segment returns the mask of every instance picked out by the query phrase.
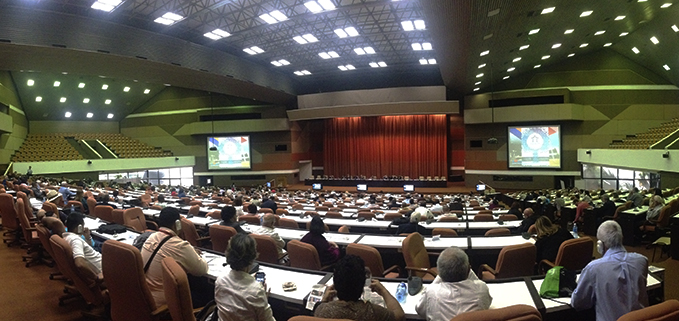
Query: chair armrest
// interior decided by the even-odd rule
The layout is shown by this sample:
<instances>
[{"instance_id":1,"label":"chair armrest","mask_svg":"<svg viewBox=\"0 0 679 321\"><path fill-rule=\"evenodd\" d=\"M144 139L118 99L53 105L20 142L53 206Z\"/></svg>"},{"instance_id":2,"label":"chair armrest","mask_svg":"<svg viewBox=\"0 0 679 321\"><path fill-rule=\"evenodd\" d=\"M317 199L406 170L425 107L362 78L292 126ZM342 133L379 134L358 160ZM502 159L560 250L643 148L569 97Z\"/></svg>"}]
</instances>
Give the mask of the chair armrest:
<instances>
[{"instance_id":1,"label":"chair armrest","mask_svg":"<svg viewBox=\"0 0 679 321\"><path fill-rule=\"evenodd\" d=\"M333 265L329 265L325 266L322 266L320 270L323 271L333 271Z\"/></svg>"},{"instance_id":2,"label":"chair armrest","mask_svg":"<svg viewBox=\"0 0 679 321\"><path fill-rule=\"evenodd\" d=\"M437 276L437 273L431 270L426 268L410 267L406 266L406 270L407 270L410 272L414 271L417 272L421 272L429 274L435 277Z\"/></svg>"},{"instance_id":3,"label":"chair armrest","mask_svg":"<svg viewBox=\"0 0 679 321\"><path fill-rule=\"evenodd\" d=\"M146 221L147 228L150 229L155 230L153 231L158 231L158 226L156 222L150 221Z\"/></svg>"},{"instance_id":4,"label":"chair armrest","mask_svg":"<svg viewBox=\"0 0 679 321\"><path fill-rule=\"evenodd\" d=\"M486 264L482 264L479 269L479 271L478 275L482 275L483 270L484 271L487 271L494 275L497 275L497 271L493 268Z\"/></svg>"},{"instance_id":5,"label":"chair armrest","mask_svg":"<svg viewBox=\"0 0 679 321\"><path fill-rule=\"evenodd\" d=\"M428 252L426 253L430 256L434 256L436 257L440 256L440 252Z\"/></svg>"},{"instance_id":6,"label":"chair armrest","mask_svg":"<svg viewBox=\"0 0 679 321\"><path fill-rule=\"evenodd\" d=\"M151 315L155 317L156 316L160 316L160 315L168 312L168 306L166 305L162 305L155 310L151 312Z\"/></svg>"},{"instance_id":7,"label":"chair armrest","mask_svg":"<svg viewBox=\"0 0 679 321\"><path fill-rule=\"evenodd\" d=\"M385 276L390 273L394 271L396 268L399 272L400 275L401 270L400 266L396 265L394 265L390 267L383 272L383 276Z\"/></svg>"},{"instance_id":8,"label":"chair armrest","mask_svg":"<svg viewBox=\"0 0 679 321\"><path fill-rule=\"evenodd\" d=\"M197 241L200 242L206 241L211 239L211 236L203 236L205 237L201 237L197 238Z\"/></svg>"},{"instance_id":9,"label":"chair armrest","mask_svg":"<svg viewBox=\"0 0 679 321\"><path fill-rule=\"evenodd\" d=\"M555 263L545 259L543 259L539 264L540 269L544 275L549 269L550 269L556 266Z\"/></svg>"}]
</instances>

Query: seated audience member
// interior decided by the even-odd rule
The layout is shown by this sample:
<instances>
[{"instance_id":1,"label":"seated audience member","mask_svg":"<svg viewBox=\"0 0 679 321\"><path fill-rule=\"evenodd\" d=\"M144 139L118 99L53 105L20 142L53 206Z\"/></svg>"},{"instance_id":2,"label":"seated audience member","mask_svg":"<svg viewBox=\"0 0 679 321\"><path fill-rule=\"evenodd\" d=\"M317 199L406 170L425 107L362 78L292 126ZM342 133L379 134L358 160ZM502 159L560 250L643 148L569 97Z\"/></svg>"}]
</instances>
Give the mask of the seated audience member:
<instances>
[{"instance_id":1,"label":"seated audience member","mask_svg":"<svg viewBox=\"0 0 679 321\"><path fill-rule=\"evenodd\" d=\"M442 252L437 261L438 275L431 284L426 287L416 307L417 314L429 321L447 321L461 313L472 311L489 309L492 299L490 295L488 286L475 275L470 266L467 254L459 248L451 247Z\"/></svg>"},{"instance_id":2,"label":"seated audience member","mask_svg":"<svg viewBox=\"0 0 679 321\"><path fill-rule=\"evenodd\" d=\"M163 287L163 275L162 260L167 257L173 257L184 269L188 273L195 276L203 276L207 274L208 270L208 266L206 262L192 246L186 241L181 239L178 234L181 229L180 215L178 209L171 207L166 207L161 210L159 217L159 231L152 234L148 238L144 243L141 250L142 260L145 267L149 260L152 260L146 272L146 281L157 306L160 306L166 303ZM194 306L201 306L206 303L199 299L203 294L192 292ZM152 254L157 250L155 256Z\"/></svg>"},{"instance_id":3,"label":"seated audience member","mask_svg":"<svg viewBox=\"0 0 679 321\"><path fill-rule=\"evenodd\" d=\"M634 187L630 192L627 198L627 201L632 201L634 207L641 207L643 204L643 197L639 192L638 188Z\"/></svg>"},{"instance_id":4,"label":"seated audience member","mask_svg":"<svg viewBox=\"0 0 679 321\"><path fill-rule=\"evenodd\" d=\"M591 261L582 271L576 288L571 297L571 305L577 310L582 310L594 307L597 321L614 321L626 313L643 308L648 302L646 287L648 270L648 261L646 257L637 253L628 253L622 243L622 229L617 222L610 220L601 224L597 231L597 251L602 254L602 258Z\"/></svg>"},{"instance_id":5,"label":"seated audience member","mask_svg":"<svg viewBox=\"0 0 679 321\"><path fill-rule=\"evenodd\" d=\"M311 221L310 226L310 230L300 241L313 245L317 251L322 265L329 265L335 263L341 256L341 252L336 243L327 241L323 235L325 232L325 225L319 216L314 216Z\"/></svg>"},{"instance_id":6,"label":"seated audience member","mask_svg":"<svg viewBox=\"0 0 679 321\"><path fill-rule=\"evenodd\" d=\"M87 199L84 195L82 188L78 188L75 195L74 200L77 201L81 203L81 207L84 213L85 212L89 212L87 203Z\"/></svg>"},{"instance_id":7,"label":"seated audience member","mask_svg":"<svg viewBox=\"0 0 679 321\"><path fill-rule=\"evenodd\" d=\"M69 188L66 181L61 182L61 186L58 191L62 196L64 203L67 203L70 197L74 196L75 195Z\"/></svg>"},{"instance_id":8,"label":"seated audience member","mask_svg":"<svg viewBox=\"0 0 679 321\"><path fill-rule=\"evenodd\" d=\"M538 217L534 212L532 208L529 207L524 210L523 213L524 218L521 223L517 230L519 234L528 232L529 228L535 223Z\"/></svg>"},{"instance_id":9,"label":"seated audience member","mask_svg":"<svg viewBox=\"0 0 679 321\"><path fill-rule=\"evenodd\" d=\"M248 233L242 229L240 223L237 221L236 210L233 206L226 206L222 208L221 213L222 222L219 224L221 225L233 227L238 233Z\"/></svg>"},{"instance_id":10,"label":"seated audience member","mask_svg":"<svg viewBox=\"0 0 679 321\"><path fill-rule=\"evenodd\" d=\"M657 222L661 209L665 206L664 201L662 197L657 195L654 195L651 200L649 204L649 208L647 212L646 219L646 224L653 224L653 225Z\"/></svg>"},{"instance_id":11,"label":"seated audience member","mask_svg":"<svg viewBox=\"0 0 679 321\"><path fill-rule=\"evenodd\" d=\"M399 224L396 234L408 233L412 233L417 232L423 235L429 235L430 231L423 226L419 224L422 215L421 212L413 212L410 216L409 222ZM433 214L432 217L433 219Z\"/></svg>"},{"instance_id":12,"label":"seated audience member","mask_svg":"<svg viewBox=\"0 0 679 321\"><path fill-rule=\"evenodd\" d=\"M491 201L488 207L489 210L501 209L502 207L497 199L495 199Z\"/></svg>"},{"instance_id":13,"label":"seated audience member","mask_svg":"<svg viewBox=\"0 0 679 321\"><path fill-rule=\"evenodd\" d=\"M573 235L569 232L563 229L558 225L553 224L546 216L542 216L537 219L535 224L537 232L537 239L535 243L537 250L536 262L539 262L544 259L554 262L556 258L559 248L564 241L573 238Z\"/></svg>"},{"instance_id":14,"label":"seated audience member","mask_svg":"<svg viewBox=\"0 0 679 321\"><path fill-rule=\"evenodd\" d=\"M600 222L605 216L613 217L617 208L614 202L610 200L610 197L606 194L602 194L601 197L602 204L600 208L598 209L597 214L597 220Z\"/></svg>"},{"instance_id":15,"label":"seated audience member","mask_svg":"<svg viewBox=\"0 0 679 321\"><path fill-rule=\"evenodd\" d=\"M364 261L360 257L352 255L347 255L336 264L333 276L333 285L328 287L321 302L315 307L314 317L333 319L348 319L358 321L405 321L405 314L400 304L378 280L371 280L369 289L383 297L386 308L361 300L366 280L366 273ZM334 300L335 296L339 300Z\"/></svg>"},{"instance_id":16,"label":"seated audience member","mask_svg":"<svg viewBox=\"0 0 679 321\"><path fill-rule=\"evenodd\" d=\"M244 211L243 205L243 201L242 197L236 197L233 202L233 205L236 210L237 214L235 215L238 217L245 214Z\"/></svg>"},{"instance_id":17,"label":"seated audience member","mask_svg":"<svg viewBox=\"0 0 679 321\"><path fill-rule=\"evenodd\" d=\"M247 215L257 215L258 210L257 206L253 204L249 204L247 207Z\"/></svg>"},{"instance_id":18,"label":"seated audience member","mask_svg":"<svg viewBox=\"0 0 679 321\"><path fill-rule=\"evenodd\" d=\"M270 236L274 241L276 245L278 252L278 256L279 260L283 260L287 253L284 248L286 243L278 234L275 230L274 226L275 222L275 215L268 213L263 216L261 226L259 229L254 232L255 234L266 235Z\"/></svg>"},{"instance_id":19,"label":"seated audience member","mask_svg":"<svg viewBox=\"0 0 679 321\"><path fill-rule=\"evenodd\" d=\"M574 220L574 224L575 223L582 221L582 218L585 210L589 208L590 206L589 202L586 202L584 199L580 202L577 196L575 196L573 202L575 204L577 204L576 211L576 215Z\"/></svg>"},{"instance_id":20,"label":"seated audience member","mask_svg":"<svg viewBox=\"0 0 679 321\"><path fill-rule=\"evenodd\" d=\"M268 208L272 210L274 214L275 213L276 213L277 208L278 208L276 203L275 202L275 197L276 196L272 195L271 196L263 198L262 202L260 206L262 208Z\"/></svg>"},{"instance_id":21,"label":"seated audience member","mask_svg":"<svg viewBox=\"0 0 679 321\"><path fill-rule=\"evenodd\" d=\"M219 276L215 282L215 291L214 295L219 321L239 321L244 320L275 321L272 310L267 300L266 282L260 283L249 273L251 266L257 256L256 241L247 234L238 234L230 239L226 252L226 260L230 267L228 272Z\"/></svg>"},{"instance_id":22,"label":"seated audience member","mask_svg":"<svg viewBox=\"0 0 679 321\"><path fill-rule=\"evenodd\" d=\"M522 214L519 201L518 203L517 201L513 202L510 208L507 213L508 214L512 214L518 216L516 217L520 217Z\"/></svg>"},{"instance_id":23,"label":"seated audience member","mask_svg":"<svg viewBox=\"0 0 679 321\"><path fill-rule=\"evenodd\" d=\"M99 202L97 202L97 206L99 205L110 206L114 209L117 209L117 207L115 204L109 203L109 201L110 199L108 194L106 193L101 193L99 197Z\"/></svg>"},{"instance_id":24,"label":"seated audience member","mask_svg":"<svg viewBox=\"0 0 679 321\"><path fill-rule=\"evenodd\" d=\"M63 239L69 244L72 250L76 267L83 278L93 283L102 278L101 258L101 254L92 247L94 243L91 237L89 229L84 227L84 221L83 214L78 212L74 212L69 215L65 224L67 231L62 234Z\"/></svg>"},{"instance_id":25,"label":"seated audience member","mask_svg":"<svg viewBox=\"0 0 679 321\"><path fill-rule=\"evenodd\" d=\"M463 210L463 208L462 199L458 197L456 198L455 198L453 202L449 204L451 211Z\"/></svg>"},{"instance_id":26,"label":"seated audience member","mask_svg":"<svg viewBox=\"0 0 679 321\"><path fill-rule=\"evenodd\" d=\"M33 193L34 197L39 200L43 200L44 199L46 195L44 191L40 188L39 181L37 181L32 183L30 189Z\"/></svg>"},{"instance_id":27,"label":"seated audience member","mask_svg":"<svg viewBox=\"0 0 679 321\"><path fill-rule=\"evenodd\" d=\"M589 191L585 190L583 190L582 193L582 201L584 202L591 203L592 201L591 196Z\"/></svg>"},{"instance_id":28,"label":"seated audience member","mask_svg":"<svg viewBox=\"0 0 679 321\"><path fill-rule=\"evenodd\" d=\"M556 209L555 215L557 219L561 219L561 212L562 210L565 206L565 201L562 195L561 191L557 191L553 203Z\"/></svg>"}]
</instances>

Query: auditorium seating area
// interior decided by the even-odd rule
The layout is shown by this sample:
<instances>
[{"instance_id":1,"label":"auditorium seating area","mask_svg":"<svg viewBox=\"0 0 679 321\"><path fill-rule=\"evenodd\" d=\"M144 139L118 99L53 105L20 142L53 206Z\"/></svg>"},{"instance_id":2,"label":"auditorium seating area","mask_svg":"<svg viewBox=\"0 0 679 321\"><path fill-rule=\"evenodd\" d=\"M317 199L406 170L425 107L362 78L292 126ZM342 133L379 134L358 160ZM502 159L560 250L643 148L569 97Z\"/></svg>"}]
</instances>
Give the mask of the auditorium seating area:
<instances>
[{"instance_id":1,"label":"auditorium seating area","mask_svg":"<svg viewBox=\"0 0 679 321\"><path fill-rule=\"evenodd\" d=\"M65 140L63 134L29 134L19 150L12 158L12 161L17 162L51 161L58 161L83 159L82 155L79 154L76 149Z\"/></svg>"},{"instance_id":2,"label":"auditorium seating area","mask_svg":"<svg viewBox=\"0 0 679 321\"><path fill-rule=\"evenodd\" d=\"M621 141L615 141L609 145L610 148L617 149L647 149L654 144L663 138L671 134L679 128L679 118L675 118L670 121L662 124L658 127L654 127L645 132L626 138Z\"/></svg>"},{"instance_id":3,"label":"auditorium seating area","mask_svg":"<svg viewBox=\"0 0 679 321\"><path fill-rule=\"evenodd\" d=\"M59 161L85 159L65 138L72 137L79 141L82 140L99 140L120 158L168 157L174 155L169 151L165 151L154 147L118 133L113 134L103 133L55 133L51 134L29 134L20 148L12 158L13 162Z\"/></svg>"}]
</instances>

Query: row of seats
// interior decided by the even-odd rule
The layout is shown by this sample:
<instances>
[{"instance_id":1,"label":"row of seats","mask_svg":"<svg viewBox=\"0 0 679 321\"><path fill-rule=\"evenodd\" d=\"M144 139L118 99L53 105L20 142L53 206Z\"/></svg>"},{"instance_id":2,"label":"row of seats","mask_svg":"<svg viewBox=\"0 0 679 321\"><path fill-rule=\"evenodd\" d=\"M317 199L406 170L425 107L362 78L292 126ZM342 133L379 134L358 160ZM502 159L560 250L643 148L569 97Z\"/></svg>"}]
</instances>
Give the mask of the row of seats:
<instances>
[{"instance_id":1,"label":"row of seats","mask_svg":"<svg viewBox=\"0 0 679 321\"><path fill-rule=\"evenodd\" d=\"M671 121L663 123L658 127L654 127L645 132L637 134L632 137L625 138L621 141L616 141L610 144L609 147L615 149L648 149L652 145L679 129L679 118L673 118Z\"/></svg>"}]
</instances>

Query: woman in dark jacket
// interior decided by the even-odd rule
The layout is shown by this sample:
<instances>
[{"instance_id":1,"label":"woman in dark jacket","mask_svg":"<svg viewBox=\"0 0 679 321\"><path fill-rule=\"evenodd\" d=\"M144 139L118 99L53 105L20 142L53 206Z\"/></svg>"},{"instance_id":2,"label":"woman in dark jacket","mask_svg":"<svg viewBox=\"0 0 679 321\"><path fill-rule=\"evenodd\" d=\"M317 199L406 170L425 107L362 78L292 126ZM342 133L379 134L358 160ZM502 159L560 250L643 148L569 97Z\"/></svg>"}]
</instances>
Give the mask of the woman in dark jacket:
<instances>
[{"instance_id":1,"label":"woman in dark jacket","mask_svg":"<svg viewBox=\"0 0 679 321\"><path fill-rule=\"evenodd\" d=\"M317 251L322 265L329 265L338 261L341 257L341 252L336 243L327 241L323 235L325 232L325 225L319 216L314 216L310 223L310 232L305 235L300 241L313 245Z\"/></svg>"},{"instance_id":2,"label":"woman in dark jacket","mask_svg":"<svg viewBox=\"0 0 679 321\"><path fill-rule=\"evenodd\" d=\"M546 216L542 216L537 219L535 224L537 231L537 240L535 244L537 249L536 263L544 259L554 262L556 258L559 248L563 242L573 238L572 234L557 225L552 224L550 220Z\"/></svg>"}]
</instances>

